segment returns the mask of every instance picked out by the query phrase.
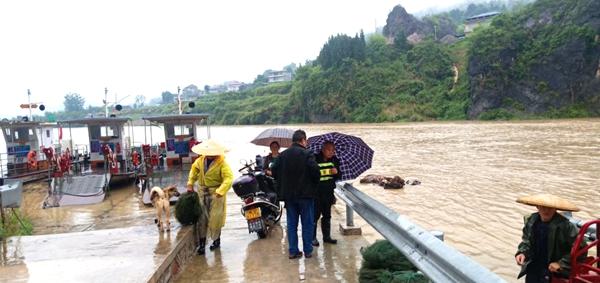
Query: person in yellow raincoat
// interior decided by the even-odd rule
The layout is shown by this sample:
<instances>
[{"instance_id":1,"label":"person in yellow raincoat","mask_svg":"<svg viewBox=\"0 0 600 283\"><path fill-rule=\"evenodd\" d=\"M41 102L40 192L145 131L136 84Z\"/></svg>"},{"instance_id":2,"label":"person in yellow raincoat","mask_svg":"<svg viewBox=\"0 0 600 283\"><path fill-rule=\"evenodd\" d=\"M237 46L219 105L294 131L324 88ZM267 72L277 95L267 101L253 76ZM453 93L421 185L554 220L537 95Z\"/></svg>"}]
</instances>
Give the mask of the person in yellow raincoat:
<instances>
[{"instance_id":1,"label":"person in yellow raincoat","mask_svg":"<svg viewBox=\"0 0 600 283\"><path fill-rule=\"evenodd\" d=\"M226 209L226 193L231 187L233 180L233 174L224 157L225 149L222 145L210 139L193 147L192 151L200 155L193 163L188 177L187 188L188 192L193 192L194 185L197 181L198 187L198 191L202 213L198 222L200 241L196 251L200 255L205 253L206 238L209 237L213 240L210 250L216 249L220 247L220 240L221 228L225 225Z\"/></svg>"}]
</instances>

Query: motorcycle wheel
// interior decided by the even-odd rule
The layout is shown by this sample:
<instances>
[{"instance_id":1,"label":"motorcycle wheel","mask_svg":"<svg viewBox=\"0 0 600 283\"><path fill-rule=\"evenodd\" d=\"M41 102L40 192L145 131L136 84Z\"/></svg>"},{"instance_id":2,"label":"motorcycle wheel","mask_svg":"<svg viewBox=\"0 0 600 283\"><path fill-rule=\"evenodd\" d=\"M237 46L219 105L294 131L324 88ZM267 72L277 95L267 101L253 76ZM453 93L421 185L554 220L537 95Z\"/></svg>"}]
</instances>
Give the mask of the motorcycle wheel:
<instances>
[{"instance_id":1,"label":"motorcycle wheel","mask_svg":"<svg viewBox=\"0 0 600 283\"><path fill-rule=\"evenodd\" d=\"M258 234L259 239L262 239L266 238L267 234L265 229L261 229L263 230L257 231L257 236Z\"/></svg>"},{"instance_id":2,"label":"motorcycle wheel","mask_svg":"<svg viewBox=\"0 0 600 283\"><path fill-rule=\"evenodd\" d=\"M282 216L283 211L283 207L282 209L281 205L279 205L279 212L278 214L274 220L274 224L278 223Z\"/></svg>"}]
</instances>

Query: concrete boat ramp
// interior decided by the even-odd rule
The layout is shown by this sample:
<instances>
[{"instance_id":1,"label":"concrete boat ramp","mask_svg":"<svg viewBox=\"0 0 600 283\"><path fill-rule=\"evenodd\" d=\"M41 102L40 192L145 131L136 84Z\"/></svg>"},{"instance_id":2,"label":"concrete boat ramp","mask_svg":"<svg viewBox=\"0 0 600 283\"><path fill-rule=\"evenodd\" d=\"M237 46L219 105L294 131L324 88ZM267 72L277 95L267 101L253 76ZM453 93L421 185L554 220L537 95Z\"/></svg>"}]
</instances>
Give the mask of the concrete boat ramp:
<instances>
[{"instance_id":1,"label":"concrete boat ramp","mask_svg":"<svg viewBox=\"0 0 600 283\"><path fill-rule=\"evenodd\" d=\"M186 239L189 243L192 238L190 228L179 229L163 235L158 234L154 226L139 227L100 230L84 232L21 237L13 237L3 242L1 251L0 282L146 282L151 280L162 264L172 259L180 246L184 248ZM194 254L188 252L188 259Z\"/></svg>"},{"instance_id":2,"label":"concrete boat ramp","mask_svg":"<svg viewBox=\"0 0 600 283\"><path fill-rule=\"evenodd\" d=\"M60 215L61 225L60 230L68 233L14 237L6 239L0 244L0 282L357 282L361 259L360 248L369 244L363 236L341 236L336 228L338 224L344 222L345 206L338 204L332 210L334 237L340 240L337 245L320 245L310 259L291 260L287 259L287 238L285 226L285 216L266 239L258 239L255 234L248 234L246 222L240 214L241 200L231 191L227 197L227 221L222 234L222 247L214 252L207 249L206 255L200 257L194 253L196 235L192 226L181 227L173 217L171 221L173 227L171 232L159 233L156 226L152 224L154 209L132 201L137 192L133 189L108 196L121 205L127 205L128 209L112 209L110 214L103 213L103 205L97 205L99 213L90 213L90 206L85 206L84 214L77 206L53 208L37 211L46 217L33 217L34 226L43 227L43 222L50 220L45 213ZM82 229L82 217L95 224ZM47 227L40 231L56 233L55 228ZM101 222L89 219L90 214L101 218ZM87 231L91 228L100 230Z\"/></svg>"}]
</instances>

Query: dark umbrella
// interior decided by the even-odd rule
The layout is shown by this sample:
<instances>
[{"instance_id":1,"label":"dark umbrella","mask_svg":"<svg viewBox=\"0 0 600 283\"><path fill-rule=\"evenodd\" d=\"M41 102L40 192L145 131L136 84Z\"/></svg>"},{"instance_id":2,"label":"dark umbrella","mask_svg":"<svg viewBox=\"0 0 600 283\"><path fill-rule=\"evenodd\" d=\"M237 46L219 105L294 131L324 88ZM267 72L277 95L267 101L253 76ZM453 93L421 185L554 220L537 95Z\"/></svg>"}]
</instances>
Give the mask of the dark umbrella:
<instances>
[{"instance_id":1,"label":"dark umbrella","mask_svg":"<svg viewBox=\"0 0 600 283\"><path fill-rule=\"evenodd\" d=\"M284 128L269 128L260 133L260 134L250 142L254 144L268 147L273 141L277 141L281 147L290 147L292 143L292 138L294 131L290 129Z\"/></svg>"},{"instance_id":2,"label":"dark umbrella","mask_svg":"<svg viewBox=\"0 0 600 283\"><path fill-rule=\"evenodd\" d=\"M321 151L323 144L327 141L332 142L335 146L336 155L340 161L340 169L342 173L341 181L354 179L367 170L371 168L374 152L361 138L336 132L316 136L308 138L308 148L317 153Z\"/></svg>"}]
</instances>

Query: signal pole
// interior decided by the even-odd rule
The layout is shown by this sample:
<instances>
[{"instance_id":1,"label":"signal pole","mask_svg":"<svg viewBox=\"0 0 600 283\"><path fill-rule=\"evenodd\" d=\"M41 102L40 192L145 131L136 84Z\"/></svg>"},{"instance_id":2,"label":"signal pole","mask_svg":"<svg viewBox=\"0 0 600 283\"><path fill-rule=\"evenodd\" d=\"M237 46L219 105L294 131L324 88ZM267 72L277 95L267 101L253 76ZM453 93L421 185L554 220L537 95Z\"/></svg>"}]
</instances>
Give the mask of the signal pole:
<instances>
[{"instance_id":1,"label":"signal pole","mask_svg":"<svg viewBox=\"0 0 600 283\"><path fill-rule=\"evenodd\" d=\"M31 93L29 88L27 91L28 95L28 99L29 111L29 121L32 121L32 112L31 107L32 109L31 100Z\"/></svg>"},{"instance_id":2,"label":"signal pole","mask_svg":"<svg viewBox=\"0 0 600 283\"><path fill-rule=\"evenodd\" d=\"M108 91L106 86L104 91L105 93L104 105L105 103L105 118L109 117L108 116L108 106L107 93Z\"/></svg>"},{"instance_id":3,"label":"signal pole","mask_svg":"<svg viewBox=\"0 0 600 283\"><path fill-rule=\"evenodd\" d=\"M183 114L182 113L182 108L181 99L180 88L178 85L177 92L178 105L179 115Z\"/></svg>"}]
</instances>

